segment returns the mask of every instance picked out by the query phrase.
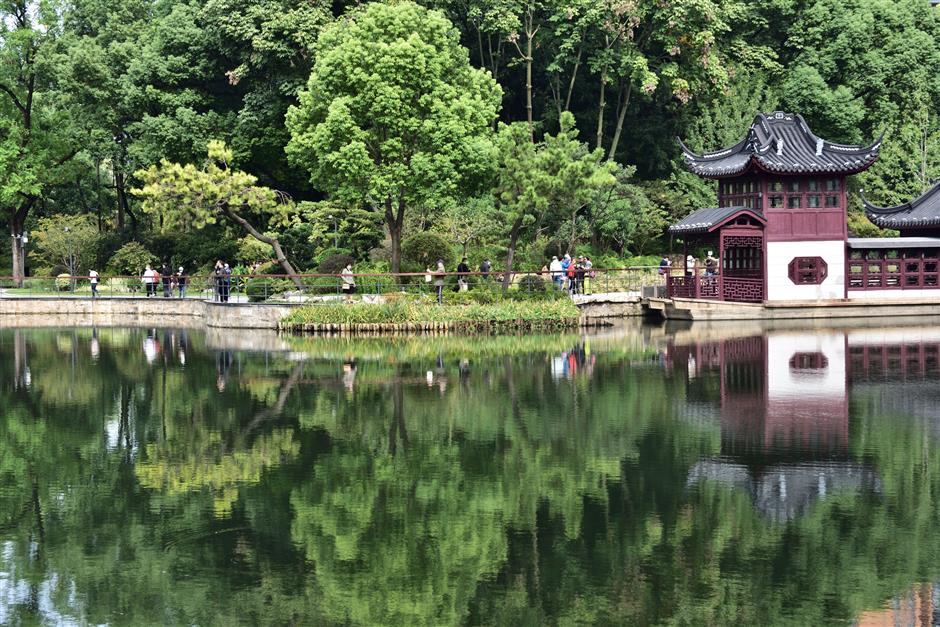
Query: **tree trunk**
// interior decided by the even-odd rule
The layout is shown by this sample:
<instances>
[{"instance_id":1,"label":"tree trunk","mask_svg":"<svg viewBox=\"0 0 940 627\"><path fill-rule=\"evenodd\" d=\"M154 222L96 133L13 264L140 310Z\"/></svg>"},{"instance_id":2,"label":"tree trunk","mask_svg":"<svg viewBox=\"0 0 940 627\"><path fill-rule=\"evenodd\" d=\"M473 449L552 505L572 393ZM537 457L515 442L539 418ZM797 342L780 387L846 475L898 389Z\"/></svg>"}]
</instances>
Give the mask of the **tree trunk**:
<instances>
[{"instance_id":1,"label":"tree trunk","mask_svg":"<svg viewBox=\"0 0 940 627\"><path fill-rule=\"evenodd\" d=\"M242 226L251 236L260 241L269 245L274 249L276 256L276 260L298 289L302 289L303 285L298 274L286 257L277 238L271 237L264 234L259 231L246 220L234 211L228 205L224 209L225 213L233 220Z\"/></svg>"},{"instance_id":2,"label":"tree trunk","mask_svg":"<svg viewBox=\"0 0 940 627\"><path fill-rule=\"evenodd\" d=\"M386 225L389 231L391 250L391 273L396 274L400 273L401 269L401 245L404 210L404 204L400 201L396 212L394 207L392 198L388 197L385 201L385 213Z\"/></svg>"},{"instance_id":3,"label":"tree trunk","mask_svg":"<svg viewBox=\"0 0 940 627\"><path fill-rule=\"evenodd\" d=\"M115 186L117 197L117 210L118 208L117 220L118 230L123 229L125 222L125 216L128 210L128 202L127 198L125 177L122 171L118 170L114 172Z\"/></svg>"},{"instance_id":4,"label":"tree trunk","mask_svg":"<svg viewBox=\"0 0 940 627\"><path fill-rule=\"evenodd\" d=\"M604 117L606 105L606 93L607 71L605 66L601 73L600 92L598 111L596 138L596 144L595 148L599 149L603 148L603 139Z\"/></svg>"},{"instance_id":5,"label":"tree trunk","mask_svg":"<svg viewBox=\"0 0 940 627\"><path fill-rule=\"evenodd\" d=\"M618 113L618 117L615 130L607 160L611 162L615 158L625 118L632 92L632 83L628 83L625 89L625 93L621 101L621 107Z\"/></svg>"},{"instance_id":6,"label":"tree trunk","mask_svg":"<svg viewBox=\"0 0 940 627\"><path fill-rule=\"evenodd\" d=\"M571 230L570 237L568 245L568 251L573 254L576 240L576 219L579 208L572 212L571 219Z\"/></svg>"},{"instance_id":7,"label":"tree trunk","mask_svg":"<svg viewBox=\"0 0 940 627\"><path fill-rule=\"evenodd\" d=\"M533 44L533 40L534 34L527 36L526 61L526 103L527 119L532 140L534 142L533 100L532 72L533 60L532 54Z\"/></svg>"},{"instance_id":8,"label":"tree trunk","mask_svg":"<svg viewBox=\"0 0 940 627\"><path fill-rule=\"evenodd\" d=\"M573 70L570 78L564 107L565 112L570 110L570 104L581 60L583 48L583 42L579 46Z\"/></svg>"},{"instance_id":9,"label":"tree trunk","mask_svg":"<svg viewBox=\"0 0 940 627\"><path fill-rule=\"evenodd\" d=\"M22 289L25 276L25 250L22 242L22 238L24 222L20 216L23 212L22 207L11 214L10 221L11 247L12 257L12 274L14 287Z\"/></svg>"},{"instance_id":10,"label":"tree trunk","mask_svg":"<svg viewBox=\"0 0 940 627\"><path fill-rule=\"evenodd\" d=\"M520 234L520 230L522 223L521 218L514 223L510 233L510 237L502 288L504 293L508 291L511 282L515 249Z\"/></svg>"}]
</instances>

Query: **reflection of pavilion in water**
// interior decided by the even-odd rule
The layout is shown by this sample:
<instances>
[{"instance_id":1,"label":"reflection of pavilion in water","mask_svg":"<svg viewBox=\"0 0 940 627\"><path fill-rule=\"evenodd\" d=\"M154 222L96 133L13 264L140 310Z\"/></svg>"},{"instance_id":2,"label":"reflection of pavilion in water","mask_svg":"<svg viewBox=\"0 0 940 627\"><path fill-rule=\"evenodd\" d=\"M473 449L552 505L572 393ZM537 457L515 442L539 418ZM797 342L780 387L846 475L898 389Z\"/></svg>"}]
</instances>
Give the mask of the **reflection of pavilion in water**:
<instances>
[{"instance_id":1,"label":"reflection of pavilion in water","mask_svg":"<svg viewBox=\"0 0 940 627\"><path fill-rule=\"evenodd\" d=\"M700 461L690 470L689 484L706 478L746 490L757 509L772 520L788 520L802 513L812 504L833 492L860 489L879 489L879 482L872 469L849 459L849 438L848 367L846 334L840 333L781 333L732 339L667 348L667 362L675 370L685 370L688 380L687 402L701 414L702 407L712 407L711 415L721 423L721 456Z\"/></svg>"},{"instance_id":2,"label":"reflection of pavilion in water","mask_svg":"<svg viewBox=\"0 0 940 627\"><path fill-rule=\"evenodd\" d=\"M890 599L883 609L862 612L852 624L856 627L893 627L898 626L923 627L940 626L940 585L927 583L913 585L906 593Z\"/></svg>"}]
</instances>

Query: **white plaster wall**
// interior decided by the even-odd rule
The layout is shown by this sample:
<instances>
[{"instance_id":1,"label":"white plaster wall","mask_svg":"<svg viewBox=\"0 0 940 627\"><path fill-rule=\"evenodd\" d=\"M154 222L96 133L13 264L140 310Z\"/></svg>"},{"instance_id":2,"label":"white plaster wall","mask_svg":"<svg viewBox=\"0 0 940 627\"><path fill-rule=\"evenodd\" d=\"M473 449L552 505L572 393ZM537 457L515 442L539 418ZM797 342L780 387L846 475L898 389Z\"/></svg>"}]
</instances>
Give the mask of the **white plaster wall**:
<instances>
[{"instance_id":1,"label":"white plaster wall","mask_svg":"<svg viewBox=\"0 0 940 627\"><path fill-rule=\"evenodd\" d=\"M849 346L879 345L890 344L896 345L905 344L940 343L940 329L933 327L916 327L912 328L879 328L852 330L847 332Z\"/></svg>"},{"instance_id":2,"label":"white plaster wall","mask_svg":"<svg viewBox=\"0 0 940 627\"><path fill-rule=\"evenodd\" d=\"M775 242L767 242L767 301L787 301L841 299L845 298L845 242L841 240L827 241ZM828 265L828 276L820 285L795 285L789 278L789 264L794 257L821 256Z\"/></svg>"},{"instance_id":3,"label":"white plaster wall","mask_svg":"<svg viewBox=\"0 0 940 627\"><path fill-rule=\"evenodd\" d=\"M880 290L849 290L848 294L848 298L852 300L870 300L874 299L887 300L928 299L935 299L940 305L940 289L936 288L932 289L902 289Z\"/></svg>"},{"instance_id":4,"label":"white plaster wall","mask_svg":"<svg viewBox=\"0 0 940 627\"><path fill-rule=\"evenodd\" d=\"M842 399L846 393L846 376L845 335L841 333L797 334L782 333L769 335L767 341L768 369L768 396L769 400L811 402L825 399ZM790 359L797 353L817 353L822 353L829 360L825 369L806 370L790 370Z\"/></svg>"}]
</instances>

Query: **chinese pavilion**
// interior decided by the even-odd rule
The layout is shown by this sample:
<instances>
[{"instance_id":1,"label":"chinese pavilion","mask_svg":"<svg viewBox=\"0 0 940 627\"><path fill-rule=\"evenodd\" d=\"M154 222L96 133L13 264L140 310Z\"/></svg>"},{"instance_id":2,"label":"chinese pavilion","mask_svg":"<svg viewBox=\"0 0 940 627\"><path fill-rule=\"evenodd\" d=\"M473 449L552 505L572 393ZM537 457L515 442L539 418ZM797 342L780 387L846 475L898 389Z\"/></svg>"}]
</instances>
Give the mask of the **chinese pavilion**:
<instances>
[{"instance_id":1,"label":"chinese pavilion","mask_svg":"<svg viewBox=\"0 0 940 627\"><path fill-rule=\"evenodd\" d=\"M698 268L686 268L684 275L668 277L668 296L748 302L842 299L847 297L846 253L848 245L846 179L869 168L878 157L881 139L868 146L838 144L815 136L801 115L779 112L757 115L744 138L731 147L699 155L680 142L687 167L701 177L718 180L718 207L701 209L670 227L669 232L688 243L711 244L718 252L717 271L701 275Z\"/></svg>"}]
</instances>

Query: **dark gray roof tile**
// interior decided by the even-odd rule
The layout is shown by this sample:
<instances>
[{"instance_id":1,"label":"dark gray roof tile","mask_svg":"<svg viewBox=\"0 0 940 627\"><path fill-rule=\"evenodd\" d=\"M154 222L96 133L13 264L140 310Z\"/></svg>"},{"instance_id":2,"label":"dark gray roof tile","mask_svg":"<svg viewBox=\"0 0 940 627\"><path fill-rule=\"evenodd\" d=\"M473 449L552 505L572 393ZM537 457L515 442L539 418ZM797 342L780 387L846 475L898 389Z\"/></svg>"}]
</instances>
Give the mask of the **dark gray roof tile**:
<instances>
[{"instance_id":1,"label":"dark gray roof tile","mask_svg":"<svg viewBox=\"0 0 940 627\"><path fill-rule=\"evenodd\" d=\"M871 204L862 194L862 199L869 219L876 225L882 228L905 229L940 226L940 181L936 181L934 185L923 194L910 202L892 207L881 207Z\"/></svg>"},{"instance_id":2,"label":"dark gray roof tile","mask_svg":"<svg viewBox=\"0 0 940 627\"><path fill-rule=\"evenodd\" d=\"M739 206L737 207L705 208L697 210L685 218L669 227L668 232L678 235L683 234L704 233L720 226L742 212L747 212L759 218L762 222L765 221L763 214L758 210Z\"/></svg>"},{"instance_id":3,"label":"dark gray roof tile","mask_svg":"<svg viewBox=\"0 0 940 627\"><path fill-rule=\"evenodd\" d=\"M844 145L824 140L812 133L801 115L782 112L775 112L770 114L758 113L744 138L732 147L700 155L692 151L680 141L685 161L690 170L703 177L719 178L741 174L749 170L758 170L781 174L851 174L863 171L872 165L877 158L881 145L881 138L870 146Z\"/></svg>"}]
</instances>

